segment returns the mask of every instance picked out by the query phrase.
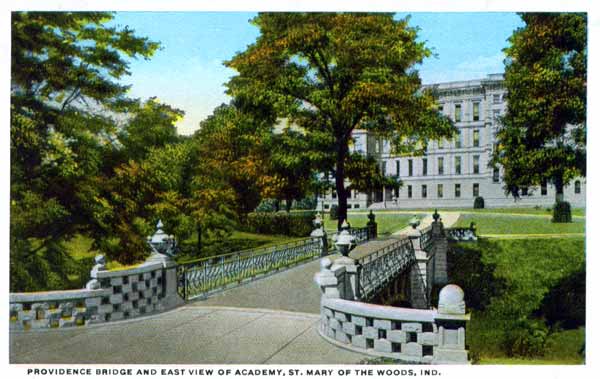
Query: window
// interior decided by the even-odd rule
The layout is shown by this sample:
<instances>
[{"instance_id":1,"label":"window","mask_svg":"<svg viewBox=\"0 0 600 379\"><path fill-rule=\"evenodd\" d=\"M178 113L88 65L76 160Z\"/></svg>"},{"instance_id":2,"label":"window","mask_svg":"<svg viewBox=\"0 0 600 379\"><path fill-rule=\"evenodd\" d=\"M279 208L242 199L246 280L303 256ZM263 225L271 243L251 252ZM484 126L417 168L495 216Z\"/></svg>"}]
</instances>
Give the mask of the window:
<instances>
[{"instance_id":1,"label":"window","mask_svg":"<svg viewBox=\"0 0 600 379\"><path fill-rule=\"evenodd\" d=\"M443 198L443 184L438 184L437 187L437 197L439 198Z\"/></svg>"},{"instance_id":2,"label":"window","mask_svg":"<svg viewBox=\"0 0 600 379\"><path fill-rule=\"evenodd\" d=\"M578 179L574 184L574 190L575 194L580 194L581 192L581 183Z\"/></svg>"},{"instance_id":3,"label":"window","mask_svg":"<svg viewBox=\"0 0 600 379\"><path fill-rule=\"evenodd\" d=\"M454 121L456 122L460 122L461 120L462 113L461 104L455 104Z\"/></svg>"},{"instance_id":4,"label":"window","mask_svg":"<svg viewBox=\"0 0 600 379\"><path fill-rule=\"evenodd\" d=\"M442 149L444 148L444 144L442 139L440 139L437 141L438 149Z\"/></svg>"},{"instance_id":5,"label":"window","mask_svg":"<svg viewBox=\"0 0 600 379\"><path fill-rule=\"evenodd\" d=\"M413 161L414 160L410 159L408 161L408 176L412 176L413 174Z\"/></svg>"},{"instance_id":6,"label":"window","mask_svg":"<svg viewBox=\"0 0 600 379\"><path fill-rule=\"evenodd\" d=\"M461 170L462 160L460 156L456 156L455 159L455 174L461 174Z\"/></svg>"},{"instance_id":7,"label":"window","mask_svg":"<svg viewBox=\"0 0 600 379\"><path fill-rule=\"evenodd\" d=\"M475 174L479 174L479 155L474 155L473 158L473 173Z\"/></svg>"},{"instance_id":8,"label":"window","mask_svg":"<svg viewBox=\"0 0 600 379\"><path fill-rule=\"evenodd\" d=\"M461 184L455 184L455 196L456 198L460 198L461 196Z\"/></svg>"},{"instance_id":9,"label":"window","mask_svg":"<svg viewBox=\"0 0 600 379\"><path fill-rule=\"evenodd\" d=\"M546 196L547 194L547 180L545 179L544 178L541 182L541 194L542 196Z\"/></svg>"},{"instance_id":10,"label":"window","mask_svg":"<svg viewBox=\"0 0 600 379\"><path fill-rule=\"evenodd\" d=\"M386 164L387 163L383 162L381 164L381 172L384 177L386 174Z\"/></svg>"},{"instance_id":11,"label":"window","mask_svg":"<svg viewBox=\"0 0 600 379\"><path fill-rule=\"evenodd\" d=\"M423 176L427 176L428 172L428 168L427 166L428 160L425 158L423 158L422 161L422 174Z\"/></svg>"},{"instance_id":12,"label":"window","mask_svg":"<svg viewBox=\"0 0 600 379\"><path fill-rule=\"evenodd\" d=\"M422 198L427 198L427 185L422 185Z\"/></svg>"},{"instance_id":13,"label":"window","mask_svg":"<svg viewBox=\"0 0 600 379\"><path fill-rule=\"evenodd\" d=\"M438 106L438 110L440 113L444 113L443 112L444 107L443 104L439 104Z\"/></svg>"},{"instance_id":14,"label":"window","mask_svg":"<svg viewBox=\"0 0 600 379\"><path fill-rule=\"evenodd\" d=\"M473 121L479 121L480 116L479 115L480 111L479 110L480 103L479 102L475 102L474 104L473 102Z\"/></svg>"},{"instance_id":15,"label":"window","mask_svg":"<svg viewBox=\"0 0 600 379\"><path fill-rule=\"evenodd\" d=\"M444 173L444 158L442 157L438 157L438 173L439 175L443 175Z\"/></svg>"},{"instance_id":16,"label":"window","mask_svg":"<svg viewBox=\"0 0 600 379\"><path fill-rule=\"evenodd\" d=\"M473 186L473 197L478 197L479 195L479 185L478 183L474 183Z\"/></svg>"},{"instance_id":17,"label":"window","mask_svg":"<svg viewBox=\"0 0 600 379\"><path fill-rule=\"evenodd\" d=\"M324 204L323 208L324 206L324 209L329 209L329 204Z\"/></svg>"},{"instance_id":18,"label":"window","mask_svg":"<svg viewBox=\"0 0 600 379\"><path fill-rule=\"evenodd\" d=\"M474 129L476 130L473 130L473 146L475 147L479 147L480 143L480 132L478 129Z\"/></svg>"},{"instance_id":19,"label":"window","mask_svg":"<svg viewBox=\"0 0 600 379\"><path fill-rule=\"evenodd\" d=\"M394 190L394 197L398 198L399 196L399 187L395 187Z\"/></svg>"},{"instance_id":20,"label":"window","mask_svg":"<svg viewBox=\"0 0 600 379\"><path fill-rule=\"evenodd\" d=\"M354 208L357 209L355 208L360 208L360 204L354 204Z\"/></svg>"},{"instance_id":21,"label":"window","mask_svg":"<svg viewBox=\"0 0 600 379\"><path fill-rule=\"evenodd\" d=\"M457 135L455 137L455 148L461 148L462 146L462 133L460 130Z\"/></svg>"},{"instance_id":22,"label":"window","mask_svg":"<svg viewBox=\"0 0 600 379\"><path fill-rule=\"evenodd\" d=\"M528 187L524 186L522 187L521 188L521 196L528 196Z\"/></svg>"},{"instance_id":23,"label":"window","mask_svg":"<svg viewBox=\"0 0 600 379\"><path fill-rule=\"evenodd\" d=\"M400 175L400 162L398 159L396 162L396 176L399 177Z\"/></svg>"},{"instance_id":24,"label":"window","mask_svg":"<svg viewBox=\"0 0 600 379\"><path fill-rule=\"evenodd\" d=\"M493 181L494 183L498 183L499 181L499 169L498 167L494 167L493 170Z\"/></svg>"},{"instance_id":25,"label":"window","mask_svg":"<svg viewBox=\"0 0 600 379\"><path fill-rule=\"evenodd\" d=\"M407 192L408 198L412 198L412 185L407 185Z\"/></svg>"},{"instance_id":26,"label":"window","mask_svg":"<svg viewBox=\"0 0 600 379\"><path fill-rule=\"evenodd\" d=\"M499 104L501 102L501 98L500 94L494 94L493 97L493 103L495 104Z\"/></svg>"}]
</instances>

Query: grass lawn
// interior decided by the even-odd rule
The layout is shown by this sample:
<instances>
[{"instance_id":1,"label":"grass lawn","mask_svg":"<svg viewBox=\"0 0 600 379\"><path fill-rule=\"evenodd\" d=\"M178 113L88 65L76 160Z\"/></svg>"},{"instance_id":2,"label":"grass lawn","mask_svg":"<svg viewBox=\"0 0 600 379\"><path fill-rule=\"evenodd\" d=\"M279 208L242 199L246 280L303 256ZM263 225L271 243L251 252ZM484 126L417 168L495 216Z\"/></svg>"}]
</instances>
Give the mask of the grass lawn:
<instances>
[{"instance_id":1,"label":"grass lawn","mask_svg":"<svg viewBox=\"0 0 600 379\"><path fill-rule=\"evenodd\" d=\"M412 218L414 214L421 218L425 215L420 211L415 211L415 214L407 213L397 213L395 214L391 212L374 212L378 226L378 235L388 235L401 229L408 225L408 221ZM365 227L368 221L367 213L348 213L348 221L352 227ZM331 220L327 213L324 218L325 228L329 234L337 230L337 220Z\"/></svg>"},{"instance_id":2,"label":"grass lawn","mask_svg":"<svg viewBox=\"0 0 600 379\"><path fill-rule=\"evenodd\" d=\"M501 240L484 238L476 243L462 243L453 245L449 255L449 279L463 288L471 317L467 330L467 346L481 364L486 364L579 364L583 363L583 358L579 353L585 341L584 323L585 315L585 238L527 239Z\"/></svg>"},{"instance_id":3,"label":"grass lawn","mask_svg":"<svg viewBox=\"0 0 600 379\"><path fill-rule=\"evenodd\" d=\"M462 214L455 226L468 227L471 222L475 222L478 234L482 235L491 234L553 234L576 233L585 233L585 219L576 219L571 223L552 223L549 218L536 216L520 216L504 215L480 213L481 214Z\"/></svg>"},{"instance_id":4,"label":"grass lawn","mask_svg":"<svg viewBox=\"0 0 600 379\"><path fill-rule=\"evenodd\" d=\"M468 208L446 209L449 211L455 211L467 213L492 213L515 214L545 216L552 217L552 207L522 207L520 208L488 208L480 209ZM572 216L581 217L585 217L585 208L572 208Z\"/></svg>"}]
</instances>

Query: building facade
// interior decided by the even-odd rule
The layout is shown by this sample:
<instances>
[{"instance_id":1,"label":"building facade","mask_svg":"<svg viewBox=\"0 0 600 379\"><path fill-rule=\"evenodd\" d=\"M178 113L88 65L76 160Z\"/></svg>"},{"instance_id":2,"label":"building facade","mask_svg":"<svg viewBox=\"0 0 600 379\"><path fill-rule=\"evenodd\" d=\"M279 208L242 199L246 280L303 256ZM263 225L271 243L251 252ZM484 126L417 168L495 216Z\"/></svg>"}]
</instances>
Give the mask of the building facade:
<instances>
[{"instance_id":1,"label":"building facade","mask_svg":"<svg viewBox=\"0 0 600 379\"><path fill-rule=\"evenodd\" d=\"M553 205L555 198L555 190L551 183L545 183L538 187L521 190L519 200L505 194L501 168L488 165L496 145L496 136L499 126L498 118L506 111L505 89L502 74L492 74L483 79L427 85L435 94L440 111L451 118L459 132L452 140L444 139L430 142L423 156L399 156L394 154L388 141L378 138L365 130L356 130L353 134L354 143L350 150L374 156L378 159L382 171L385 175L398 177L403 184L399 189L381 188L364 194L354 190L349 193L348 203L351 210L393 208L447 208L460 207L471 208L476 197L483 196L486 207L539 206L548 207ZM574 207L585 207L585 178L579 178L564 187L564 199ZM318 209L328 210L333 204L337 204L337 195L335 189L319 197Z\"/></svg>"}]
</instances>

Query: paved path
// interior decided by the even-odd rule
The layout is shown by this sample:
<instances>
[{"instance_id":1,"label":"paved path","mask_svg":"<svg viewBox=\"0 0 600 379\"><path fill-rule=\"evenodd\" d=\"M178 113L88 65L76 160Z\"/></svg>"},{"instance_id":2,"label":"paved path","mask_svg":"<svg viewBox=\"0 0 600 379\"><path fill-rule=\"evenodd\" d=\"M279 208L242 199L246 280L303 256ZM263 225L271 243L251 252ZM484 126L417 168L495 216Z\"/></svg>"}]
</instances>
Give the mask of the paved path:
<instances>
[{"instance_id":1,"label":"paved path","mask_svg":"<svg viewBox=\"0 0 600 379\"><path fill-rule=\"evenodd\" d=\"M320 270L320 258L284 271L214 295L205 300L198 300L189 304L193 306L230 306L248 308L259 308L318 314L320 305L320 291L313 279L314 275Z\"/></svg>"},{"instance_id":2,"label":"paved path","mask_svg":"<svg viewBox=\"0 0 600 379\"><path fill-rule=\"evenodd\" d=\"M460 216L460 212L451 212L443 211L438 213L439 214L443 223L445 228L452 227L458 220ZM417 229L424 229L431 225L433 218L431 214L427 214L424 218L422 218L420 223ZM412 226L408 226L398 231L391 234L394 236L400 236L405 235L411 230Z\"/></svg>"},{"instance_id":3,"label":"paved path","mask_svg":"<svg viewBox=\"0 0 600 379\"><path fill-rule=\"evenodd\" d=\"M169 312L146 318L75 329L16 332L10 332L10 363L40 363L73 364L77 363L114 364L327 364L357 363L368 357L333 346L316 333L319 315L256 309L186 306Z\"/></svg>"}]
</instances>

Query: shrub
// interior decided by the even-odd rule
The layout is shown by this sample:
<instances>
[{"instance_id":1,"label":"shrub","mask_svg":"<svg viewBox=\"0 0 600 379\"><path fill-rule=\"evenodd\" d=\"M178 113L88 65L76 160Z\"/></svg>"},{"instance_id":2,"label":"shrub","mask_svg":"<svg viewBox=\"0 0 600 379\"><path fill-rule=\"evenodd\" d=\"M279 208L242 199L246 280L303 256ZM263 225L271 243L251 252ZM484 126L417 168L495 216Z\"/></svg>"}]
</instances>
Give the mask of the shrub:
<instances>
[{"instance_id":1,"label":"shrub","mask_svg":"<svg viewBox=\"0 0 600 379\"><path fill-rule=\"evenodd\" d=\"M572 220L570 203L565 201L561 201L555 203L553 211L553 215L552 222L559 223L570 223Z\"/></svg>"},{"instance_id":2,"label":"shrub","mask_svg":"<svg viewBox=\"0 0 600 379\"><path fill-rule=\"evenodd\" d=\"M509 328L506 332L506 338L504 342L507 355L511 356L528 357L536 357L543 356L546 342L549 332L544 323L538 320L526 319L521 319L515 324L513 328Z\"/></svg>"},{"instance_id":3,"label":"shrub","mask_svg":"<svg viewBox=\"0 0 600 379\"><path fill-rule=\"evenodd\" d=\"M480 196L479 196L475 198L474 203L474 209L483 209L484 207L484 198Z\"/></svg>"},{"instance_id":4,"label":"shrub","mask_svg":"<svg viewBox=\"0 0 600 379\"><path fill-rule=\"evenodd\" d=\"M329 215L331 220L338 220L338 206L336 205L332 205L329 211Z\"/></svg>"},{"instance_id":5,"label":"shrub","mask_svg":"<svg viewBox=\"0 0 600 379\"><path fill-rule=\"evenodd\" d=\"M250 232L262 234L275 234L298 237L308 236L313 229L314 212L296 212L292 213L280 212L255 212L248 214L246 221L245 229Z\"/></svg>"},{"instance_id":6,"label":"shrub","mask_svg":"<svg viewBox=\"0 0 600 379\"><path fill-rule=\"evenodd\" d=\"M275 212L277 207L277 200L273 199L263 199L257 207L255 212Z\"/></svg>"}]
</instances>

